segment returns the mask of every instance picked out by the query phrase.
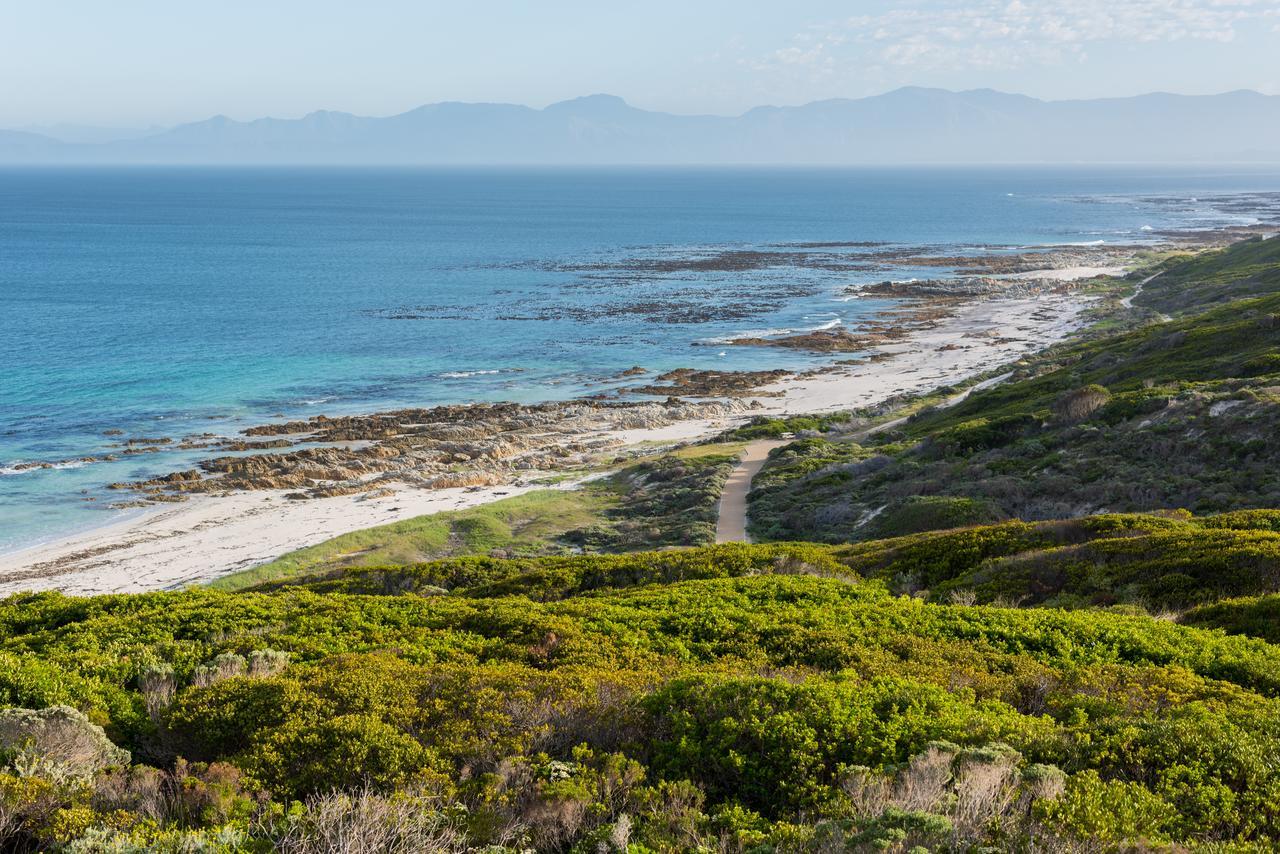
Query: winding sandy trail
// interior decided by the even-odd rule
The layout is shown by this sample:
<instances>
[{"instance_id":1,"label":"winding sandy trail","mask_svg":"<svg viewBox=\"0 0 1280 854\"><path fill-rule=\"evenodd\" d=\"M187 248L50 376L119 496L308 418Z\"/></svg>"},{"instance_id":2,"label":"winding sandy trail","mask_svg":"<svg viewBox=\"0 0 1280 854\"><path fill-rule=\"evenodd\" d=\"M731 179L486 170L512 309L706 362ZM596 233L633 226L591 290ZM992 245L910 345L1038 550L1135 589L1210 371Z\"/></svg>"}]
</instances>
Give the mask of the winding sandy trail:
<instances>
[{"instance_id":1,"label":"winding sandy trail","mask_svg":"<svg viewBox=\"0 0 1280 854\"><path fill-rule=\"evenodd\" d=\"M1014 373L1010 371L979 382L942 402L935 407L940 410L952 408L962 402L975 392L998 385L1011 377ZM893 429L906 423L910 420L911 416L907 415L877 424L860 431L848 434L837 441L860 441L882 432Z\"/></svg>"},{"instance_id":2,"label":"winding sandy trail","mask_svg":"<svg viewBox=\"0 0 1280 854\"><path fill-rule=\"evenodd\" d=\"M773 449L786 445L789 441L769 440L758 440L747 445L745 450L724 488L718 507L716 542L751 542L746 530L748 518L748 497L754 477L759 473ZM938 405L939 410L949 408L960 403L973 393L999 384L1011 377L1013 372L1007 372L975 384ZM909 415L880 423L842 438L846 441L859 441L907 422Z\"/></svg>"},{"instance_id":3,"label":"winding sandy trail","mask_svg":"<svg viewBox=\"0 0 1280 854\"><path fill-rule=\"evenodd\" d=\"M1161 275L1163 270L1142 280L1138 283L1133 293L1128 296L1121 299L1119 303L1127 309L1133 308L1134 299L1141 294L1145 286Z\"/></svg>"},{"instance_id":4,"label":"winding sandy trail","mask_svg":"<svg viewBox=\"0 0 1280 854\"><path fill-rule=\"evenodd\" d=\"M718 509L716 543L735 542L751 542L746 530L748 505L747 498L753 479L763 466L770 451L789 443L781 440L758 440L747 445L743 454L723 489Z\"/></svg>"}]
</instances>

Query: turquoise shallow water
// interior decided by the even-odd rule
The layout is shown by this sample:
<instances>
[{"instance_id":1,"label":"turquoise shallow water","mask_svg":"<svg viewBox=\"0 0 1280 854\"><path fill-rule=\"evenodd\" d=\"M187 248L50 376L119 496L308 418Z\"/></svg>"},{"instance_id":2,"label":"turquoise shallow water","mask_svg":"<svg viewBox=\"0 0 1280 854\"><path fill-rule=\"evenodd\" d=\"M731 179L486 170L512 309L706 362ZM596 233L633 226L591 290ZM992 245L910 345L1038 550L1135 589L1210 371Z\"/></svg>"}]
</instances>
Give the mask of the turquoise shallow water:
<instances>
[{"instance_id":1,"label":"turquoise shallow water","mask_svg":"<svg viewBox=\"0 0 1280 854\"><path fill-rule=\"evenodd\" d=\"M827 247L817 261L797 244L883 241L944 251L957 245L1149 240L1152 229L1201 227L1253 219L1232 193L1280 190L1280 175L1268 171L1092 169L738 170L354 170L152 169L0 171L0 549L10 549L113 520L103 484L169 471L206 454L156 453L109 463L18 471L21 461L58 461L111 450L107 429L149 437L228 432L264 420L444 402L547 399L577 395L627 366L749 368L813 364L805 355L690 344L775 329L808 329L853 319L876 306L837 299L846 286L920 271L859 268L866 246Z\"/></svg>"}]
</instances>

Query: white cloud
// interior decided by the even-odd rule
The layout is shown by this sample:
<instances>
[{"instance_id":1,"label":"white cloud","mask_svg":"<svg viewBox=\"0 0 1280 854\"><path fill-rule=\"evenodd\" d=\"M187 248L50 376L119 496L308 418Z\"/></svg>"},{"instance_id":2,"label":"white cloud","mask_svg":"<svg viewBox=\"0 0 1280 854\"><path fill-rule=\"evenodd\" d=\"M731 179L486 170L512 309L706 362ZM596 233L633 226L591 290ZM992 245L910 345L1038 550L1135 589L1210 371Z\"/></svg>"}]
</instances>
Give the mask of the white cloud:
<instances>
[{"instance_id":1,"label":"white cloud","mask_svg":"<svg viewBox=\"0 0 1280 854\"><path fill-rule=\"evenodd\" d=\"M902 4L881 13L859 15L816 27L795 37L792 44L751 65L757 69L806 68L819 75L832 74L840 64L856 63L863 68L892 67L926 70L1014 69L1033 64L1057 64L1084 60L1089 45L1111 41L1138 43L1193 41L1232 42L1241 26L1275 19L1280 12L1280 0L987 0L944 0L932 3Z\"/></svg>"}]
</instances>

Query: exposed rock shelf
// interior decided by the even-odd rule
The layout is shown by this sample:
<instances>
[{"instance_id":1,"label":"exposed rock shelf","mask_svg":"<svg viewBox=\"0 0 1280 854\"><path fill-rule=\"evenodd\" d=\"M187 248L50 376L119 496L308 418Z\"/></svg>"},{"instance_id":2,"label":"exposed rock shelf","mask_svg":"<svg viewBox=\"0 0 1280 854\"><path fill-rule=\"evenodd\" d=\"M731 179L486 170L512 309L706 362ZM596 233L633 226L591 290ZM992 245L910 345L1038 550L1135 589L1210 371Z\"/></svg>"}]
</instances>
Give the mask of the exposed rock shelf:
<instances>
[{"instance_id":1,"label":"exposed rock shelf","mask_svg":"<svg viewBox=\"0 0 1280 854\"><path fill-rule=\"evenodd\" d=\"M313 419L257 426L244 431L246 436L290 436L296 438L233 443L235 448L294 448L277 452L215 457L201 461L196 468L137 482L112 484L112 488L137 490L150 500L171 500L175 496L255 490L293 489L293 498L324 497L374 491L396 482L430 489L506 483L521 473L560 471L587 466L625 444L619 432L657 428L683 421L724 417L746 412L752 405L738 401L689 402L673 398L661 403L610 403L578 401L532 405L488 404L437 407L333 418L318 416ZM771 371L757 379L756 385L778 379Z\"/></svg>"}]
</instances>

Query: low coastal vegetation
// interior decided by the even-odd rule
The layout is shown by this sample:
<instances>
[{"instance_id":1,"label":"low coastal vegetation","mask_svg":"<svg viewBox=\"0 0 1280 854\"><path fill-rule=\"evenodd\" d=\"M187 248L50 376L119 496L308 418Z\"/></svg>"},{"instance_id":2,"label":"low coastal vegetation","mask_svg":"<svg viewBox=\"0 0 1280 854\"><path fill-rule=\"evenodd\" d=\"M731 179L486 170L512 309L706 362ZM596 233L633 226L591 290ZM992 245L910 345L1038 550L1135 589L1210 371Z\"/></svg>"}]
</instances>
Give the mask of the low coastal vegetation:
<instances>
[{"instance_id":1,"label":"low coastal vegetation","mask_svg":"<svg viewBox=\"0 0 1280 854\"><path fill-rule=\"evenodd\" d=\"M1280 590L1280 511L1252 511L1197 518L1184 514L1111 514L1078 519L1031 523L1019 521L925 533L834 548L840 561L862 576L880 579L893 590L940 602L957 601L1065 608L1128 606L1168 615L1215 600Z\"/></svg>"},{"instance_id":2,"label":"low coastal vegetation","mask_svg":"<svg viewBox=\"0 0 1280 854\"><path fill-rule=\"evenodd\" d=\"M343 536L202 589L133 595L16 594L0 601L0 850L86 852L428 851L675 852L1273 851L1280 847L1280 645L1280 509L1280 280L1280 240L1243 242L1217 253L1163 259L1128 282L1133 306L1111 297L1106 325L993 375L1000 380L848 414L756 419L712 442L631 462L574 490L545 490ZM744 442L784 438L754 483L749 510L757 544L713 544L717 499Z\"/></svg>"},{"instance_id":3,"label":"low coastal vegetation","mask_svg":"<svg viewBox=\"0 0 1280 854\"><path fill-rule=\"evenodd\" d=\"M353 570L238 593L213 590L76 598L50 593L13 596L0 604L0 704L25 711L0 714L6 765L0 776L0 832L13 850L334 850L332 840L384 833L392 850L635 851L967 850L973 846L1052 851L1210 844L1265 848L1279 841L1280 650L1261 640L1190 627L1132 612L978 606L896 595L883 579L927 560L927 539L864 546L740 545L610 556L455 559L409 567ZM1102 542L1116 532L1179 530L1187 542L1249 522L1272 534L1267 516L1249 520L1102 518L1065 532L1000 526L973 533L971 547L932 543L941 554L968 553L971 568L1049 538Z\"/></svg>"}]
</instances>

